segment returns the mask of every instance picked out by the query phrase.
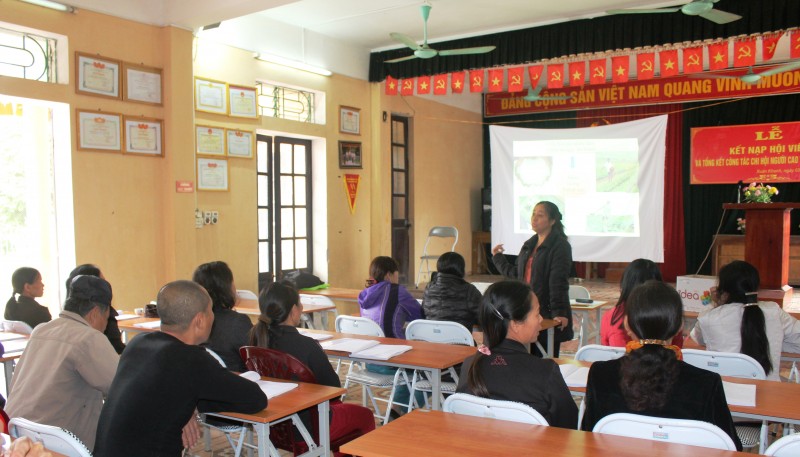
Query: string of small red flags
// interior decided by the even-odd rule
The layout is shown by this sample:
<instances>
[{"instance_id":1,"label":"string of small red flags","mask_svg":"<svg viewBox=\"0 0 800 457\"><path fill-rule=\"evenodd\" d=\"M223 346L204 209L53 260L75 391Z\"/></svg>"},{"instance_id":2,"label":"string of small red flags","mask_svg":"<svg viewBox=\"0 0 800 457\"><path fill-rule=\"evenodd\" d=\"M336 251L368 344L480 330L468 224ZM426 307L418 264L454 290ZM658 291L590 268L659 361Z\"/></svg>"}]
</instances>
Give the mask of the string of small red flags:
<instances>
[{"instance_id":1,"label":"string of small red flags","mask_svg":"<svg viewBox=\"0 0 800 457\"><path fill-rule=\"evenodd\" d=\"M525 90L524 77L526 67L531 88L539 85L541 76L545 76L547 89L558 89L566 86L583 87L587 84L606 84L610 78L614 83L624 83L633 79L630 75L632 64L635 69L635 80L642 80L703 72L706 67L710 71L755 66L759 42L762 64L774 58L778 42L785 32L779 31L721 40L716 42L644 49L643 52L610 52L596 58L570 59L524 66L470 70L412 78L396 79L387 74L385 82L385 94L410 96L415 94L447 95L449 87L450 94L461 94L467 88L471 93L494 92L521 92ZM790 59L800 59L800 30L796 29L787 33Z\"/></svg>"}]
</instances>

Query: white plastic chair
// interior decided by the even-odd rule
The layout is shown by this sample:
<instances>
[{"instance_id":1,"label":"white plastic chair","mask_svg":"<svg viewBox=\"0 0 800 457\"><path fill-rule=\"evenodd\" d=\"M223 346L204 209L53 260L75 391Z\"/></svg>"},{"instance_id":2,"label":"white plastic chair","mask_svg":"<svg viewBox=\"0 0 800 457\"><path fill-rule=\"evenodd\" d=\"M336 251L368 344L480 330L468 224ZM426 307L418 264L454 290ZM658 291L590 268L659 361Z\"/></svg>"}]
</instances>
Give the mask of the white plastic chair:
<instances>
[{"instance_id":1,"label":"white plastic chair","mask_svg":"<svg viewBox=\"0 0 800 457\"><path fill-rule=\"evenodd\" d=\"M448 226L435 226L430 229L421 257L415 286L418 287L423 273L423 266L426 274L430 277L431 269L428 261L437 261L441 254L433 254L428 252L428 248L432 238L453 238L453 242L449 252L453 252L458 241L458 231L456 227Z\"/></svg>"},{"instance_id":2,"label":"white plastic chair","mask_svg":"<svg viewBox=\"0 0 800 457\"><path fill-rule=\"evenodd\" d=\"M492 283L486 282L472 282L471 284L476 287L476 288L480 293L482 296L488 288Z\"/></svg>"},{"instance_id":3,"label":"white plastic chair","mask_svg":"<svg viewBox=\"0 0 800 457\"><path fill-rule=\"evenodd\" d=\"M777 440L768 447L765 453L766 456L783 457L795 457L800 455L800 433L796 434L788 435Z\"/></svg>"},{"instance_id":4,"label":"white plastic chair","mask_svg":"<svg viewBox=\"0 0 800 457\"><path fill-rule=\"evenodd\" d=\"M516 402L490 399L462 393L458 393L452 395L445 400L443 407L444 412L518 422L530 424L549 426L547 420L538 412L530 406Z\"/></svg>"},{"instance_id":5,"label":"white plastic chair","mask_svg":"<svg viewBox=\"0 0 800 457\"><path fill-rule=\"evenodd\" d=\"M762 366L753 358L744 354L738 353L719 352L693 349L682 349L683 360L687 363L696 367L717 373L721 375L749 379L762 380L766 379L766 374ZM744 448L752 448L760 443L759 452L765 453L768 434L768 421L762 421L761 429L748 425L740 425L736 426L737 433Z\"/></svg>"},{"instance_id":6,"label":"white plastic chair","mask_svg":"<svg viewBox=\"0 0 800 457\"><path fill-rule=\"evenodd\" d=\"M366 407L368 397L372 405L375 417L382 420L384 424L388 423L393 403L393 398L398 385L402 382L411 390L411 384L404 369L398 369L392 374L382 374L368 371L365 365L352 362L345 377L344 389L347 390L351 383L362 384L362 405ZM368 318L341 315L337 317L335 323L336 333L349 333L377 337L385 337L384 333L378 324ZM387 398L379 397L373 392L372 388L391 389ZM411 410L414 401L414 397L409 395L409 404L396 403ZM378 401L386 403L386 410L382 412L377 403ZM341 400L343 401L347 395L346 391Z\"/></svg>"},{"instance_id":7,"label":"white plastic chair","mask_svg":"<svg viewBox=\"0 0 800 457\"><path fill-rule=\"evenodd\" d=\"M4 320L2 322L2 330L8 332L29 335L32 333L32 327L28 324L22 321Z\"/></svg>"},{"instance_id":8,"label":"white plastic chair","mask_svg":"<svg viewBox=\"0 0 800 457\"><path fill-rule=\"evenodd\" d=\"M334 306L331 310L325 312L320 315L319 324L322 330L327 330L329 322L328 317L329 313L334 315L334 319L339 316L333 300L326 296L307 294L299 294L301 304L306 305L311 305ZM318 325L313 317L318 314L313 312L313 316L309 316L307 313L303 313L301 318L305 327L315 329Z\"/></svg>"},{"instance_id":9,"label":"white plastic chair","mask_svg":"<svg viewBox=\"0 0 800 457\"><path fill-rule=\"evenodd\" d=\"M249 290L236 290L237 294L239 298L247 300L258 300L258 295L253 292Z\"/></svg>"},{"instance_id":10,"label":"white plastic chair","mask_svg":"<svg viewBox=\"0 0 800 457\"><path fill-rule=\"evenodd\" d=\"M735 451L736 447L730 436L717 426L703 421L664 418L624 413L615 413L602 418L594 427L593 432L644 439Z\"/></svg>"},{"instance_id":11,"label":"white plastic chair","mask_svg":"<svg viewBox=\"0 0 800 457\"><path fill-rule=\"evenodd\" d=\"M575 360L590 362L614 360L626 354L624 347L617 347L597 345L592 344L581 347L575 354Z\"/></svg>"},{"instance_id":12,"label":"white plastic chair","mask_svg":"<svg viewBox=\"0 0 800 457\"><path fill-rule=\"evenodd\" d=\"M588 289L582 286L576 285L569 285L569 299L591 299L590 293Z\"/></svg>"},{"instance_id":13,"label":"white plastic chair","mask_svg":"<svg viewBox=\"0 0 800 457\"><path fill-rule=\"evenodd\" d=\"M211 429L217 430L223 434L233 449L235 457L239 457L243 446L247 446L252 449L252 444L245 444L246 437L249 429L244 423L239 424L223 425L208 422L205 414L201 414L200 424L204 427L204 444L206 452L211 452ZM221 357L214 351L206 347L205 350L223 367L227 368ZM234 437L238 432L238 437Z\"/></svg>"},{"instance_id":14,"label":"white plastic chair","mask_svg":"<svg viewBox=\"0 0 800 457\"><path fill-rule=\"evenodd\" d=\"M9 425L9 433L12 437L17 438L27 436L35 442L41 442L47 450L59 453L69 457L92 457L91 452L77 436L65 429L56 426L40 424L20 417L15 417L10 420Z\"/></svg>"},{"instance_id":15,"label":"white plastic chair","mask_svg":"<svg viewBox=\"0 0 800 457\"><path fill-rule=\"evenodd\" d=\"M471 331L457 322L419 319L413 321L408 324L405 331L406 339L408 340L469 346L475 346ZM412 376L411 394L413 398L416 391L426 392L432 394L431 372L423 370L415 370ZM441 400L444 401L444 393L451 394L455 393L458 383L459 377L454 367L449 367L448 371L454 382L440 382ZM426 406L428 407L426 395Z\"/></svg>"},{"instance_id":16,"label":"white plastic chair","mask_svg":"<svg viewBox=\"0 0 800 457\"><path fill-rule=\"evenodd\" d=\"M569 285L569 290L568 294L570 300L577 299L589 299L591 298L589 290L583 286L575 285ZM584 328L587 327L582 320L589 317L585 315L578 316L578 313L573 313L573 322L576 323L580 322L577 333L579 342L578 348L583 347L586 335L584 335ZM596 324L599 326L599 322Z\"/></svg>"}]
</instances>

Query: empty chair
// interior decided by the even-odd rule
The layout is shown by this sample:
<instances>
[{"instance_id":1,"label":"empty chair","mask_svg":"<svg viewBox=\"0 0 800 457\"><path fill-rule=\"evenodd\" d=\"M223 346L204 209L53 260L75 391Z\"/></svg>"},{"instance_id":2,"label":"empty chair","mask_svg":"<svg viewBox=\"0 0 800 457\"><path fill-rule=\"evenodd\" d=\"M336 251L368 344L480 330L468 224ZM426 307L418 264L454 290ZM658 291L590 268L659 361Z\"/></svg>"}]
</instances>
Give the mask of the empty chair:
<instances>
[{"instance_id":1,"label":"empty chair","mask_svg":"<svg viewBox=\"0 0 800 457\"><path fill-rule=\"evenodd\" d=\"M660 441L736 451L736 447L730 437L721 429L714 425L703 421L665 418L623 413L615 413L602 418L594 427L593 432Z\"/></svg>"},{"instance_id":2,"label":"empty chair","mask_svg":"<svg viewBox=\"0 0 800 457\"><path fill-rule=\"evenodd\" d=\"M450 226L435 226L430 229L421 257L415 286L418 288L423 271L430 277L431 270L429 262L434 260L434 265L441 253L437 254L428 251L432 239L439 238L452 238L453 240L452 245L449 250L450 252L454 252L458 239L458 232L457 228Z\"/></svg>"},{"instance_id":3,"label":"empty chair","mask_svg":"<svg viewBox=\"0 0 800 457\"><path fill-rule=\"evenodd\" d=\"M800 455L800 433L797 434L789 435L779 439L767 448L765 455L777 457L795 457Z\"/></svg>"},{"instance_id":4,"label":"empty chair","mask_svg":"<svg viewBox=\"0 0 800 457\"><path fill-rule=\"evenodd\" d=\"M406 339L437 343L475 346L471 331L459 323L448 321L437 321L420 319L410 322L406 329ZM413 398L416 391L432 393L431 373L424 370L415 370L412 377L411 394ZM441 393L455 393L459 380L458 375L454 367L449 367L447 372L454 381L441 382Z\"/></svg>"},{"instance_id":5,"label":"empty chair","mask_svg":"<svg viewBox=\"0 0 800 457\"><path fill-rule=\"evenodd\" d=\"M591 345L586 345L580 348L576 353L575 360L590 362L611 360L616 359L626 354L624 347L616 347L597 345Z\"/></svg>"},{"instance_id":6,"label":"empty chair","mask_svg":"<svg viewBox=\"0 0 800 457\"><path fill-rule=\"evenodd\" d=\"M2 323L2 330L8 332L30 335L33 330L30 325L23 321L3 320Z\"/></svg>"},{"instance_id":7,"label":"empty chair","mask_svg":"<svg viewBox=\"0 0 800 457\"><path fill-rule=\"evenodd\" d=\"M301 318L304 325L308 328L316 328L318 327L323 330L328 330L328 323L329 325L328 314L332 313L335 319L338 315L334 302L328 297L319 295L305 294L299 294L300 302L304 307L309 305L316 306L332 306L333 308L324 312L318 313L315 312L310 315L304 312ZM316 316L319 316L319 321L317 324Z\"/></svg>"},{"instance_id":8,"label":"empty chair","mask_svg":"<svg viewBox=\"0 0 800 457\"><path fill-rule=\"evenodd\" d=\"M33 442L41 442L47 450L59 453L69 457L91 457L92 455L90 451L79 438L67 430L59 427L41 424L22 418L18 417L10 420L9 425L9 434L14 438L18 438L24 436L28 436Z\"/></svg>"},{"instance_id":9,"label":"empty chair","mask_svg":"<svg viewBox=\"0 0 800 457\"><path fill-rule=\"evenodd\" d=\"M753 358L744 354L720 352L691 349L684 349L682 352L684 361L689 364L700 368L720 374L722 376L728 376L761 380L766 379L766 374L762 366Z\"/></svg>"},{"instance_id":10,"label":"empty chair","mask_svg":"<svg viewBox=\"0 0 800 457\"><path fill-rule=\"evenodd\" d=\"M351 363L345 378L344 388L347 389L351 383L362 384L362 405L366 407L367 397L371 402L375 417L382 420L384 424L388 422L392 408L394 395L399 383L406 385L410 391L412 386L404 369L398 369L392 374L383 374L368 371L364 364ZM383 331L378 324L371 320L366 318L350 316L338 316L335 321L336 331L340 333L348 333L378 337L384 337ZM379 397L373 392L372 388L390 388L389 397ZM409 403L399 405L411 409L413 404L414 396L409 396ZM377 403L378 401L388 403L383 413ZM347 396L346 392L342 400Z\"/></svg>"},{"instance_id":11,"label":"empty chair","mask_svg":"<svg viewBox=\"0 0 800 457\"><path fill-rule=\"evenodd\" d=\"M590 293L587 288L577 285L569 285L569 299L591 299Z\"/></svg>"},{"instance_id":12,"label":"empty chair","mask_svg":"<svg viewBox=\"0 0 800 457\"><path fill-rule=\"evenodd\" d=\"M452 413L503 420L548 426L548 422L539 412L527 405L516 402L490 399L457 392L446 399L443 405L443 411Z\"/></svg>"}]
</instances>

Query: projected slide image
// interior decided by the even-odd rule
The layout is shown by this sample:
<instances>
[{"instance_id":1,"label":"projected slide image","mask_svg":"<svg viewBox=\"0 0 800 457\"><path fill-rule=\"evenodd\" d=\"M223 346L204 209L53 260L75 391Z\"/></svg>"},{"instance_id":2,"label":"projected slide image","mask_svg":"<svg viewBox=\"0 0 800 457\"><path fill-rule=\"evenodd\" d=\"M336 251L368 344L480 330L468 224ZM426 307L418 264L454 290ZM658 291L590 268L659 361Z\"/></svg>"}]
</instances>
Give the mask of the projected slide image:
<instances>
[{"instance_id":1,"label":"projected slide image","mask_svg":"<svg viewBox=\"0 0 800 457\"><path fill-rule=\"evenodd\" d=\"M638 186L637 181L639 173L638 155L636 151L622 151L620 152L604 152L596 154L596 188L597 192L638 192Z\"/></svg>"},{"instance_id":2,"label":"projected slide image","mask_svg":"<svg viewBox=\"0 0 800 457\"><path fill-rule=\"evenodd\" d=\"M612 233L616 234L629 233L634 233L634 220L632 215L619 215L619 216L597 213L591 213L587 220L587 227L589 232L600 233Z\"/></svg>"},{"instance_id":3,"label":"projected slide image","mask_svg":"<svg viewBox=\"0 0 800 457\"><path fill-rule=\"evenodd\" d=\"M555 195L529 195L518 198L515 203L517 216L516 223L514 228L516 233L532 233L531 222L531 215L536 204L542 201L549 201L555 204L563 214L564 210L564 203L561 196Z\"/></svg>"}]
</instances>

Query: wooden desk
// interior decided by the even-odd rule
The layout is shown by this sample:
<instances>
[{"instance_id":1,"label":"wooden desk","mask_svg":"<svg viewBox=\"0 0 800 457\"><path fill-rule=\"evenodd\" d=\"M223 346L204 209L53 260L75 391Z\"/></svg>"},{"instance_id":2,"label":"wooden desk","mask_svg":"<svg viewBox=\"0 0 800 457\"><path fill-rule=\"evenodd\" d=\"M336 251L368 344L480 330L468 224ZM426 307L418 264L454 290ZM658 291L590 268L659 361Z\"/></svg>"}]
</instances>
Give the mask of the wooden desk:
<instances>
[{"instance_id":1,"label":"wooden desk","mask_svg":"<svg viewBox=\"0 0 800 457\"><path fill-rule=\"evenodd\" d=\"M301 295L301 300L303 307L302 323L307 327L312 329L316 328L315 321L319 320L321 329L327 329L328 323L327 314L331 312L336 316L336 306L333 304L328 304L308 303L303 301ZM258 316L260 312L258 300L244 299L240 298L233 310L243 314Z\"/></svg>"},{"instance_id":2,"label":"wooden desk","mask_svg":"<svg viewBox=\"0 0 800 457\"><path fill-rule=\"evenodd\" d=\"M242 421L251 424L257 436L258 448L258 457L265 457L279 454L269 439L269 425L306 409L317 405L319 422L318 426L319 434L319 441L318 446L309 446L309 451L302 456L329 456L330 446L329 401L339 397L346 392L343 388L337 388L316 384L298 383L298 387L279 396L269 399L267 408L257 413L247 414L230 412L206 413L207 415ZM281 382L287 382L281 379L263 378L270 381Z\"/></svg>"},{"instance_id":3,"label":"wooden desk","mask_svg":"<svg viewBox=\"0 0 800 457\"><path fill-rule=\"evenodd\" d=\"M348 301L357 302L361 289L353 289L334 287L329 287L331 288L316 290L299 290L299 294L317 295L324 296L333 299Z\"/></svg>"},{"instance_id":4,"label":"wooden desk","mask_svg":"<svg viewBox=\"0 0 800 457\"><path fill-rule=\"evenodd\" d=\"M800 426L800 409L796 405L797 398L800 398L800 384L765 380L756 380L723 376L722 379L727 382L756 385L756 406L751 407L736 405L729 405L729 409L734 416L758 420L765 420L775 422L791 423ZM559 364L573 364L583 366L591 366L591 362L585 362L559 358L553 360ZM578 395L585 395L586 387L569 387L570 391Z\"/></svg>"},{"instance_id":5,"label":"wooden desk","mask_svg":"<svg viewBox=\"0 0 800 457\"><path fill-rule=\"evenodd\" d=\"M7 332L2 332L2 341L5 351L0 359L3 365L4 380L6 399L10 391L10 386L16 362L21 356L29 340L30 335L19 334Z\"/></svg>"},{"instance_id":6,"label":"wooden desk","mask_svg":"<svg viewBox=\"0 0 800 457\"><path fill-rule=\"evenodd\" d=\"M595 344L600 344L600 331L599 331L602 313L607 302L600 300L594 300L593 303L579 303L573 299L570 299L571 308L573 313L581 315L581 332L579 342L579 348L585 344L585 340L595 337ZM596 319L592 322L591 315L593 312Z\"/></svg>"},{"instance_id":7,"label":"wooden desk","mask_svg":"<svg viewBox=\"0 0 800 457\"><path fill-rule=\"evenodd\" d=\"M535 454L539 450L552 457L576 457L612 455L616 457L664 457L687 456L720 457L748 456L752 454L602 434L535 425L435 411L416 410L342 446L340 451L354 455L366 457L398 457L412 455L434 455L442 457L462 457L496 455L516 455Z\"/></svg>"},{"instance_id":8,"label":"wooden desk","mask_svg":"<svg viewBox=\"0 0 800 457\"><path fill-rule=\"evenodd\" d=\"M441 371L461 363L476 352L475 347L426 342L422 341L413 341L390 338L384 338L333 332L312 330L308 332L328 334L332 335L336 338L350 338L376 340L383 344L412 346L411 350L385 361L379 360L353 358L348 353L336 351L324 350L329 357L386 366L431 372L432 398L432 408L441 409L440 401L441 391Z\"/></svg>"}]
</instances>

